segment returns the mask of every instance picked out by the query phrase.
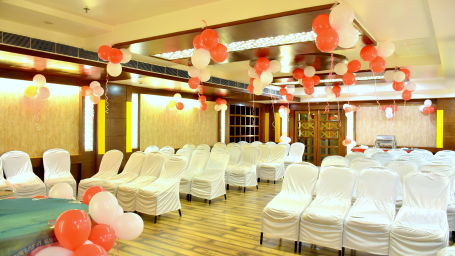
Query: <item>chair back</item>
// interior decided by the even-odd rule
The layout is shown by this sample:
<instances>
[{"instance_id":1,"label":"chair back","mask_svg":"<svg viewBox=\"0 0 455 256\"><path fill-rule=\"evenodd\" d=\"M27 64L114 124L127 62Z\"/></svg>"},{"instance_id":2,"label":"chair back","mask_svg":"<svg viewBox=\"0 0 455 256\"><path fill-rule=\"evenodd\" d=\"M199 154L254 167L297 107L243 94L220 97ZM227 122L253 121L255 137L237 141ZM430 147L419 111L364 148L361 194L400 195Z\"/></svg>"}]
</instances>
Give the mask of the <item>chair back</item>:
<instances>
[{"instance_id":1,"label":"chair back","mask_svg":"<svg viewBox=\"0 0 455 256\"><path fill-rule=\"evenodd\" d=\"M372 159L364 158L356 158L358 159L354 159L350 164L350 168L354 170L355 171L359 172L366 168L378 167L382 167L382 165L378 162Z\"/></svg>"},{"instance_id":2,"label":"chair back","mask_svg":"<svg viewBox=\"0 0 455 256\"><path fill-rule=\"evenodd\" d=\"M448 176L435 172L415 172L406 176L404 182L404 191L403 206L418 208L441 210L445 212L447 210L450 180Z\"/></svg>"},{"instance_id":3,"label":"chair back","mask_svg":"<svg viewBox=\"0 0 455 256\"><path fill-rule=\"evenodd\" d=\"M333 166L346 167L348 166L348 162L347 161L344 157L336 155L332 156L328 156L324 158L321 164L321 167Z\"/></svg>"},{"instance_id":4,"label":"chair back","mask_svg":"<svg viewBox=\"0 0 455 256\"><path fill-rule=\"evenodd\" d=\"M318 179L319 171L315 165L309 163L307 164L292 164L287 167L284 177L283 184L281 190L283 192L302 196L307 195L312 196L316 183Z\"/></svg>"},{"instance_id":5,"label":"chair back","mask_svg":"<svg viewBox=\"0 0 455 256\"><path fill-rule=\"evenodd\" d=\"M175 153L175 149L173 147L169 146L164 146L166 147L163 147L158 151L164 154L171 155L173 155Z\"/></svg>"},{"instance_id":6,"label":"chair back","mask_svg":"<svg viewBox=\"0 0 455 256\"><path fill-rule=\"evenodd\" d=\"M1 159L5 176L8 180L15 179L20 179L21 177L34 176L33 170L30 158L28 154L24 152L20 151L11 151L4 153L1 157Z\"/></svg>"},{"instance_id":7,"label":"chair back","mask_svg":"<svg viewBox=\"0 0 455 256\"><path fill-rule=\"evenodd\" d=\"M51 178L71 176L71 164L70 153L63 149L56 148L54 149L50 149L44 152L43 156L44 176L44 180L46 181Z\"/></svg>"},{"instance_id":8,"label":"chair back","mask_svg":"<svg viewBox=\"0 0 455 256\"><path fill-rule=\"evenodd\" d=\"M153 145L146 147L146 149L144 151L144 153L150 153L159 152L159 150L160 150L158 146L154 145Z\"/></svg>"},{"instance_id":9,"label":"chair back","mask_svg":"<svg viewBox=\"0 0 455 256\"><path fill-rule=\"evenodd\" d=\"M166 158L163 154L159 153L150 153L145 155L143 163L140 172L140 176L150 176L159 177L165 162Z\"/></svg>"},{"instance_id":10,"label":"chair back","mask_svg":"<svg viewBox=\"0 0 455 256\"><path fill-rule=\"evenodd\" d=\"M316 194L319 198L319 196L349 200L351 200L356 179L356 175L350 168L330 166L325 168L321 169L318 181L316 185Z\"/></svg>"},{"instance_id":11,"label":"chair back","mask_svg":"<svg viewBox=\"0 0 455 256\"><path fill-rule=\"evenodd\" d=\"M123 159L123 154L121 151L117 150L110 150L104 154L101 161L98 173L104 173L112 175L114 175L118 173L119 169Z\"/></svg>"},{"instance_id":12,"label":"chair back","mask_svg":"<svg viewBox=\"0 0 455 256\"><path fill-rule=\"evenodd\" d=\"M385 166L387 164L391 161L394 160L394 156L392 155L388 152L376 152L378 153L374 153L370 158L377 161L382 164L381 165Z\"/></svg>"},{"instance_id":13,"label":"chair back","mask_svg":"<svg viewBox=\"0 0 455 256\"><path fill-rule=\"evenodd\" d=\"M399 175L395 172L382 167L375 167L373 168L369 168L362 170L358 178L357 189L357 200L362 198L391 204L395 204L398 192L399 187L400 179Z\"/></svg>"},{"instance_id":14,"label":"chair back","mask_svg":"<svg viewBox=\"0 0 455 256\"><path fill-rule=\"evenodd\" d=\"M183 157L174 155L168 158L165 162L164 167L159 177L161 179L171 179L180 180L186 165L186 161Z\"/></svg>"}]
</instances>

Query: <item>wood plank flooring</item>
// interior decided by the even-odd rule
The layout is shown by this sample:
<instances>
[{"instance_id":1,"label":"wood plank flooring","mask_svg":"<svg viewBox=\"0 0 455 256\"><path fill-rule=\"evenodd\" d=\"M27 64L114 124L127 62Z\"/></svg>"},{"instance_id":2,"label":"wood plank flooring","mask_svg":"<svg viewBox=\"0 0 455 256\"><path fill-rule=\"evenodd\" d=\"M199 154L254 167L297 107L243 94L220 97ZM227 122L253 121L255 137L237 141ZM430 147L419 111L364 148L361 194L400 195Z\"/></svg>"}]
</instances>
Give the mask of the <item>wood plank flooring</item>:
<instances>
[{"instance_id":1,"label":"wood plank flooring","mask_svg":"<svg viewBox=\"0 0 455 256\"><path fill-rule=\"evenodd\" d=\"M263 245L259 244L261 225L261 214L264 207L281 189L281 182L274 183L260 182L258 190L249 187L246 193L236 187L231 187L227 194L227 201L222 197L212 200L211 205L198 198L193 197L192 203L181 198L183 216L179 217L178 211L165 214L159 217L157 225L153 223L153 216L142 215L145 225L144 233L137 239L133 241L121 241L110 251L110 255L132 256L157 255L206 255L215 256L228 255L232 256L257 255L294 255L294 242L264 237ZM301 255L312 256L332 256L339 255L337 251L325 248L312 248L304 245ZM358 256L365 255L358 252ZM348 250L345 255L350 255Z\"/></svg>"}]
</instances>

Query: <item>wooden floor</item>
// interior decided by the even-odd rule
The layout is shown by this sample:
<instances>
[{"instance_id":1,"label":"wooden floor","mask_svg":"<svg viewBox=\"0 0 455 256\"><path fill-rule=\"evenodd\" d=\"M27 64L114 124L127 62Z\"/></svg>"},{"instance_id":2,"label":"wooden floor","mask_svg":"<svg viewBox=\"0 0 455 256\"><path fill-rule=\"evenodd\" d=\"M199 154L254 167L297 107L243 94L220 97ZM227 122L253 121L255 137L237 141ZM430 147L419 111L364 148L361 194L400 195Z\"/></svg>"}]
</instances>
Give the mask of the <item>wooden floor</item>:
<instances>
[{"instance_id":1,"label":"wooden floor","mask_svg":"<svg viewBox=\"0 0 455 256\"><path fill-rule=\"evenodd\" d=\"M261 214L264 207L280 190L281 182L276 184L261 182L258 190L249 187L246 193L233 186L227 193L228 201L221 197L212 201L210 206L202 200L193 197L193 201L191 203L182 198L182 215L181 219L177 211L160 216L158 223L154 225L152 216L142 215L145 223L144 233L137 239L133 241L121 241L110 251L110 255L134 256L155 255L261 255L294 255L294 242L285 240L274 239L265 237L263 245L259 244L261 221ZM318 255L323 256L338 255L337 251L324 248L312 248L304 245L301 255L314 256ZM358 256L365 255L358 252ZM345 255L350 255L348 250Z\"/></svg>"}]
</instances>

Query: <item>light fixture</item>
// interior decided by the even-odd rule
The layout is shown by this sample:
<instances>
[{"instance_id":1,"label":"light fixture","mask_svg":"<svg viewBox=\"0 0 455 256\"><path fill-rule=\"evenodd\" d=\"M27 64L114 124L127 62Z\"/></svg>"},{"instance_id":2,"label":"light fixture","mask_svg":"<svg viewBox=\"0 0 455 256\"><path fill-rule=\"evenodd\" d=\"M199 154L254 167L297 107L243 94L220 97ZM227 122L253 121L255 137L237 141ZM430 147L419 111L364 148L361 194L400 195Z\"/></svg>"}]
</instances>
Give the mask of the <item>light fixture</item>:
<instances>
[{"instance_id":1,"label":"light fixture","mask_svg":"<svg viewBox=\"0 0 455 256\"><path fill-rule=\"evenodd\" d=\"M229 53L230 52L241 51L245 50L261 48L275 46L298 43L312 41L314 41L317 35L312 31L306 32L295 33L284 35L280 35L271 37L267 37L242 41L233 42L226 44ZM183 50L177 51L157 54L153 55L153 56L169 60L173 60L187 58L191 57L194 49L187 49Z\"/></svg>"},{"instance_id":2,"label":"light fixture","mask_svg":"<svg viewBox=\"0 0 455 256\"><path fill-rule=\"evenodd\" d=\"M378 75L380 76L370 76L356 77L356 81L360 81L379 80L384 79L384 76L382 75ZM342 82L344 81L340 78L336 78L332 79L322 79L321 78L320 83L327 83ZM282 82L272 83L272 85L277 86L284 85L288 85L295 84L293 85L301 84L297 81L292 81L290 82Z\"/></svg>"}]
</instances>

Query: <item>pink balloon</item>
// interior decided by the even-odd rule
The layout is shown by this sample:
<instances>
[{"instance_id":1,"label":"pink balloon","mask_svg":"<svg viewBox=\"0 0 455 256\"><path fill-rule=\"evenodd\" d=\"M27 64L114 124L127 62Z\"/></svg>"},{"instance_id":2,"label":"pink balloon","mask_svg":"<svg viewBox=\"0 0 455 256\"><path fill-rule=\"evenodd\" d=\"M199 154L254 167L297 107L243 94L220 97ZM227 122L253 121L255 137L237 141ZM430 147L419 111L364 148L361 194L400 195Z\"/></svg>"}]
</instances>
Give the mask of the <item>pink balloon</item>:
<instances>
[{"instance_id":1,"label":"pink balloon","mask_svg":"<svg viewBox=\"0 0 455 256\"><path fill-rule=\"evenodd\" d=\"M92 94L95 96L99 97L103 95L104 93L104 89L101 87L99 86L92 89Z\"/></svg>"},{"instance_id":2,"label":"pink balloon","mask_svg":"<svg viewBox=\"0 0 455 256\"><path fill-rule=\"evenodd\" d=\"M43 86L38 88L38 93L37 97L44 100L49 98L50 96L50 91L48 87L45 87Z\"/></svg>"}]
</instances>

